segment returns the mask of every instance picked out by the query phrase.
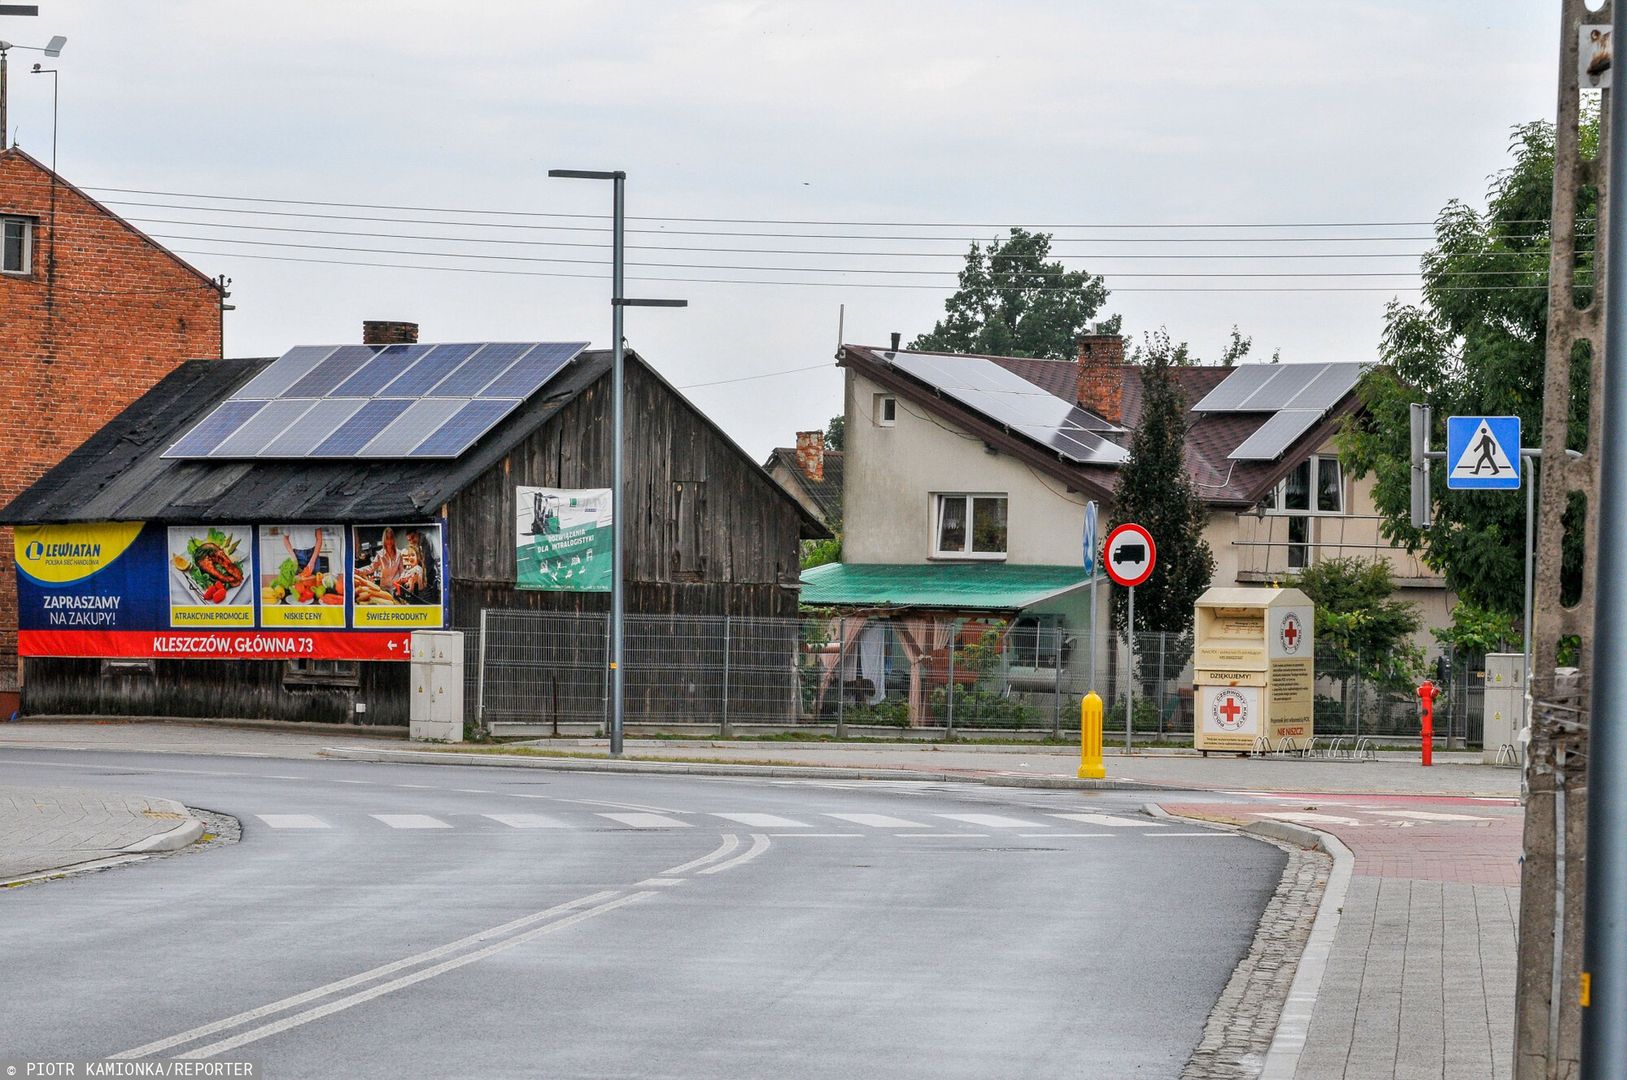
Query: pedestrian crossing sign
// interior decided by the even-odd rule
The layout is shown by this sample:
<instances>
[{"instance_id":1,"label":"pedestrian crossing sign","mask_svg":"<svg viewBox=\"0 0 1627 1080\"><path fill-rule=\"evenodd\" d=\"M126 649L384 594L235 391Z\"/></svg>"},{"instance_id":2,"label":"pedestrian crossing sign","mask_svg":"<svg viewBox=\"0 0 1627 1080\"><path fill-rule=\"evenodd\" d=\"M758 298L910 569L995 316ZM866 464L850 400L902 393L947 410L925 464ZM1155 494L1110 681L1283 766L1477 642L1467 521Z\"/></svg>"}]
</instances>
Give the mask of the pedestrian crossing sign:
<instances>
[{"instance_id":1,"label":"pedestrian crossing sign","mask_svg":"<svg viewBox=\"0 0 1627 1080\"><path fill-rule=\"evenodd\" d=\"M1521 422L1519 416L1450 416L1447 423L1447 488L1454 489L1518 490L1521 486Z\"/></svg>"}]
</instances>

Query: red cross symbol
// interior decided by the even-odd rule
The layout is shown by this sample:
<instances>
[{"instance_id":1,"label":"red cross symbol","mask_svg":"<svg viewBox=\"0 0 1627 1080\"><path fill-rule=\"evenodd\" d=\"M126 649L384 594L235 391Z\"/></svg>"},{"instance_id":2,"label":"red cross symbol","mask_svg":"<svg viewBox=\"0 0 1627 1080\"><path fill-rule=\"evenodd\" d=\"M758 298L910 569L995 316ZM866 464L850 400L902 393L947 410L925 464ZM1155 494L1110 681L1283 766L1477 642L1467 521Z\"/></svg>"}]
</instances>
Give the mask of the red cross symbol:
<instances>
[{"instance_id":1,"label":"red cross symbol","mask_svg":"<svg viewBox=\"0 0 1627 1080\"><path fill-rule=\"evenodd\" d=\"M1283 633L1283 635L1289 647L1292 648L1297 640L1299 633L1297 624L1291 620L1286 623Z\"/></svg>"},{"instance_id":2,"label":"red cross symbol","mask_svg":"<svg viewBox=\"0 0 1627 1080\"><path fill-rule=\"evenodd\" d=\"M1238 716L1245 710L1232 698L1229 696L1219 710L1223 715L1228 725L1235 723Z\"/></svg>"}]
</instances>

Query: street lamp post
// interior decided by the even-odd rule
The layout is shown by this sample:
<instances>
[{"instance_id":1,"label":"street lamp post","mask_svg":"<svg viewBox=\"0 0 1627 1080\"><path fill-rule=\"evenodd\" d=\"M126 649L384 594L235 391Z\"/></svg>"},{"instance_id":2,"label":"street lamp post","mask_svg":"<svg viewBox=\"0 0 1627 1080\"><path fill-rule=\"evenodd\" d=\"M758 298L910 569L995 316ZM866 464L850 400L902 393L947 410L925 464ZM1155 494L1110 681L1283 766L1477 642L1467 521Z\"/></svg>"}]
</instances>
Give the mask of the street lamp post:
<instances>
[{"instance_id":1,"label":"street lamp post","mask_svg":"<svg viewBox=\"0 0 1627 1080\"><path fill-rule=\"evenodd\" d=\"M0 151L9 145L7 122L7 100L8 88L7 53L14 48L40 52L51 58L59 57L67 40L65 36L58 35L52 37L45 47L22 46L0 39ZM0 5L0 15L15 14L37 14L37 8L31 11L23 10L28 5Z\"/></svg>"},{"instance_id":2,"label":"street lamp post","mask_svg":"<svg viewBox=\"0 0 1627 1080\"><path fill-rule=\"evenodd\" d=\"M631 520L625 513L624 448L624 409L625 395L623 309L628 306L686 307L687 300L655 299L635 299L624 297L625 171L550 169L548 177L605 180L613 182L612 323L613 328L612 415L612 561L610 661L611 711L609 730L610 754L614 757L622 755L624 734L625 614L625 588L624 533Z\"/></svg>"}]
</instances>

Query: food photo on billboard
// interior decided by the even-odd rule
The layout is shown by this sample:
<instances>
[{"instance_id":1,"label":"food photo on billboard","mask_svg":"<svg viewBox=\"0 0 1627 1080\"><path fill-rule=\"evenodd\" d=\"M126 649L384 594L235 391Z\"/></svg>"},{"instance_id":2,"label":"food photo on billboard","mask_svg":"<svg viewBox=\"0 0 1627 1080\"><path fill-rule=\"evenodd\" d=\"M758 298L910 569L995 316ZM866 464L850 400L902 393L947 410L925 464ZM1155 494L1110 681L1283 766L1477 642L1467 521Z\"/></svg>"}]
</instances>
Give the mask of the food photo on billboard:
<instances>
[{"instance_id":1,"label":"food photo on billboard","mask_svg":"<svg viewBox=\"0 0 1627 1080\"><path fill-rule=\"evenodd\" d=\"M380 526L359 526L354 529L355 565L352 586L356 625L401 625L442 626L443 585L442 533L438 522Z\"/></svg>"},{"instance_id":2,"label":"food photo on billboard","mask_svg":"<svg viewBox=\"0 0 1627 1080\"><path fill-rule=\"evenodd\" d=\"M253 569L252 528L245 526L210 525L167 529L168 577L171 626L221 625L226 626L252 626L254 621L254 600L250 581Z\"/></svg>"},{"instance_id":3,"label":"food photo on billboard","mask_svg":"<svg viewBox=\"0 0 1627 1080\"><path fill-rule=\"evenodd\" d=\"M340 627L345 625L345 601L348 590L345 570L344 529L337 524L323 525L267 525L259 527L259 549L261 621L264 626L302 625Z\"/></svg>"}]
</instances>

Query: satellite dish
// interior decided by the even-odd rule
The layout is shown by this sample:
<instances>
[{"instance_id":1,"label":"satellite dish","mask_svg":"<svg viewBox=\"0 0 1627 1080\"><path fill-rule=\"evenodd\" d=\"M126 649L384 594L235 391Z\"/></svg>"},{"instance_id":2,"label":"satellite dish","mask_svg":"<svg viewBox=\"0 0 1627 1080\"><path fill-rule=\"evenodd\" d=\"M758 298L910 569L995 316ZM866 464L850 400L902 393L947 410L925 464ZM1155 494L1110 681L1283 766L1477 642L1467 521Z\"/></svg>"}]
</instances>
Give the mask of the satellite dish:
<instances>
[{"instance_id":1,"label":"satellite dish","mask_svg":"<svg viewBox=\"0 0 1627 1080\"><path fill-rule=\"evenodd\" d=\"M48 57L57 57L61 55L62 50L66 43L67 37L60 35L56 35L51 38L44 50L44 54Z\"/></svg>"}]
</instances>

